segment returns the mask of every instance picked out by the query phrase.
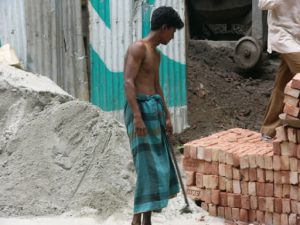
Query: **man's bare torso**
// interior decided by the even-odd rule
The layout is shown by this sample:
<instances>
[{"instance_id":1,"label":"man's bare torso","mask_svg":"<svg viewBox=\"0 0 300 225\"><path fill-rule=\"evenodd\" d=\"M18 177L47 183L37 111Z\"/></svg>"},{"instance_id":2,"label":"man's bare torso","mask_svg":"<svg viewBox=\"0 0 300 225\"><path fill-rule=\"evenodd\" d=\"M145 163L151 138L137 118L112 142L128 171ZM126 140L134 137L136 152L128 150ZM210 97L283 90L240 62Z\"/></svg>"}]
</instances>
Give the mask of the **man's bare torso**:
<instances>
[{"instance_id":1,"label":"man's bare torso","mask_svg":"<svg viewBox=\"0 0 300 225\"><path fill-rule=\"evenodd\" d=\"M144 57L139 68L137 75L135 79L135 86L136 94L143 94L152 95L157 93L155 86L155 82L157 81L159 74L159 70L160 56L158 52L155 48L153 48L145 41L141 40L133 44L136 45L143 45L145 52Z\"/></svg>"}]
</instances>

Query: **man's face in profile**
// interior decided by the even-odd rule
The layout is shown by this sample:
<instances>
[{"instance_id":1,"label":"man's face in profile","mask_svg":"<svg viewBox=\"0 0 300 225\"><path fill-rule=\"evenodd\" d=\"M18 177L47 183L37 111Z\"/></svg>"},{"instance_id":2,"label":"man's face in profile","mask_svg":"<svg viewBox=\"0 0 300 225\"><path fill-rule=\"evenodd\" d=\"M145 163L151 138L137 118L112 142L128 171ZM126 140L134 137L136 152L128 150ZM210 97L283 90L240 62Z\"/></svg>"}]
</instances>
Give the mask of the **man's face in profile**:
<instances>
[{"instance_id":1,"label":"man's face in profile","mask_svg":"<svg viewBox=\"0 0 300 225\"><path fill-rule=\"evenodd\" d=\"M162 30L162 44L167 45L174 37L175 31L176 33L176 28L172 27L168 27L165 25L163 25Z\"/></svg>"}]
</instances>

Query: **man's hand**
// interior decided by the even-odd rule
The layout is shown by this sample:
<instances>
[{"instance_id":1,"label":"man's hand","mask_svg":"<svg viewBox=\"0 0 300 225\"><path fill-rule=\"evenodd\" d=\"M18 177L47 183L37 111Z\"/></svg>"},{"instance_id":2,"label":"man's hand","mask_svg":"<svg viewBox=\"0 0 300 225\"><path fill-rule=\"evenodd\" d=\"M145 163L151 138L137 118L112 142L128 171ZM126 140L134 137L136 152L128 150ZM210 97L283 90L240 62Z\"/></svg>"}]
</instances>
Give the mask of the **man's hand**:
<instances>
[{"instance_id":1,"label":"man's hand","mask_svg":"<svg viewBox=\"0 0 300 225\"><path fill-rule=\"evenodd\" d=\"M145 136L147 133L147 129L144 122L141 117L136 117L133 122L134 122L135 131L138 136Z\"/></svg>"},{"instance_id":2,"label":"man's hand","mask_svg":"<svg viewBox=\"0 0 300 225\"><path fill-rule=\"evenodd\" d=\"M170 117L167 117L166 122L166 131L168 136L172 135L173 133L173 129Z\"/></svg>"}]
</instances>

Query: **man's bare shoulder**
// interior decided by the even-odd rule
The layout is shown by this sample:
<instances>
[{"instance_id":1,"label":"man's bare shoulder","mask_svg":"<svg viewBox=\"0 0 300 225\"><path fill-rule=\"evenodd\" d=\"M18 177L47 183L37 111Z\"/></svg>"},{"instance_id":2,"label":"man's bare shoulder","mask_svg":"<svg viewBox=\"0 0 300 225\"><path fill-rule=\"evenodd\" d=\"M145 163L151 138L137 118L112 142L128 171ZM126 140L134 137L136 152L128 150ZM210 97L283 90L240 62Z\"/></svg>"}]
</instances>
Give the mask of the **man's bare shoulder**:
<instances>
[{"instance_id":1,"label":"man's bare shoulder","mask_svg":"<svg viewBox=\"0 0 300 225\"><path fill-rule=\"evenodd\" d=\"M146 45L143 40L138 40L140 41L137 41L131 44L128 49L128 54L134 56L140 57L145 55L146 49Z\"/></svg>"}]
</instances>

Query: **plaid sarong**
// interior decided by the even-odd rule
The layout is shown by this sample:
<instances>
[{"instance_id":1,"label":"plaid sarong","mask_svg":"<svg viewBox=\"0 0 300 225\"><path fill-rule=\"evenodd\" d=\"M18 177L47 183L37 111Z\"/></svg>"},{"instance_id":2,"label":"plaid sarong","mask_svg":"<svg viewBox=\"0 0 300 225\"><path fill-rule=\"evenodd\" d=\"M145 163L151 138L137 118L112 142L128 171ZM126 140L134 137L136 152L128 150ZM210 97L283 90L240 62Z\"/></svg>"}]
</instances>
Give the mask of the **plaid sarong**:
<instances>
[{"instance_id":1,"label":"plaid sarong","mask_svg":"<svg viewBox=\"0 0 300 225\"><path fill-rule=\"evenodd\" d=\"M147 129L147 136L137 136L134 129L133 118L133 113L128 103L126 101L124 112L125 122L128 134L137 176L134 201L134 213L138 213L151 211L161 209L167 206L169 198L175 196L179 191L179 186L174 167L170 157L169 146L168 140L165 132L166 122L165 114L161 97L157 95L138 95L137 100L142 116L144 122Z\"/></svg>"}]
</instances>

